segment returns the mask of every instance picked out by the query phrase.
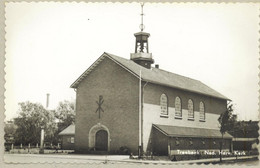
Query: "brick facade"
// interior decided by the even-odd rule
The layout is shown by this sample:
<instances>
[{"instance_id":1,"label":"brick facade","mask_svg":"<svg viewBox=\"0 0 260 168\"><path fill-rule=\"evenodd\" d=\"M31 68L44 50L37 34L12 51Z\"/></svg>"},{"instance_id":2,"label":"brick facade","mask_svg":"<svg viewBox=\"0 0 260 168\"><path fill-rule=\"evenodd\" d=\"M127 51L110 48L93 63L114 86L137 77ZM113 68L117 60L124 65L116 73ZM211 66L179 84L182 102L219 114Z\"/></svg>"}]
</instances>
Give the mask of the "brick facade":
<instances>
[{"instance_id":1,"label":"brick facade","mask_svg":"<svg viewBox=\"0 0 260 168\"><path fill-rule=\"evenodd\" d=\"M62 135L61 138L61 149L66 150L74 150L74 148L75 140L74 135Z\"/></svg>"},{"instance_id":2,"label":"brick facade","mask_svg":"<svg viewBox=\"0 0 260 168\"><path fill-rule=\"evenodd\" d=\"M144 102L143 109L143 143L144 151L149 150L149 143L151 140L152 124L158 124L176 126L190 127L205 128L209 128L219 130L219 126L218 119L219 115L226 110L226 100L211 97L191 92L177 89L155 84L149 83L143 83L144 88L143 91L143 98ZM168 116L161 117L160 97L162 94L166 94L168 99ZM182 107L182 118L175 118L175 100L176 96L181 97ZM188 103L187 105L189 99L192 99L194 107L194 120L188 120ZM205 121L199 121L199 107L200 101L204 102L205 108Z\"/></svg>"},{"instance_id":3,"label":"brick facade","mask_svg":"<svg viewBox=\"0 0 260 168\"><path fill-rule=\"evenodd\" d=\"M220 148L220 144L222 140L221 138L204 138L184 137L168 137L156 129L152 127L152 140L148 146L150 147L148 151L152 151L154 155L183 155L180 153L178 153L178 150L185 151L189 151L187 150L193 151L197 150L202 151L218 151ZM225 151L231 151L232 149L231 142L232 144L232 139L224 139L223 141L222 150Z\"/></svg>"},{"instance_id":4,"label":"brick facade","mask_svg":"<svg viewBox=\"0 0 260 168\"><path fill-rule=\"evenodd\" d=\"M187 107L188 99L192 99L194 104L194 111L199 111L199 105L200 101L204 102L205 106L205 109L206 113L218 114L218 115L225 111L226 109L226 100L203 95L188 91L181 90L174 88L169 87L156 84L149 83L145 85L144 92L144 103L148 104L159 105L160 105L160 97L163 93L167 95L168 99L168 106L174 108L175 106L175 100L176 96L180 96L182 103L182 107L183 109L187 109Z\"/></svg>"},{"instance_id":5,"label":"brick facade","mask_svg":"<svg viewBox=\"0 0 260 168\"><path fill-rule=\"evenodd\" d=\"M109 152L112 153L118 151L120 147L124 146L128 147L132 151L137 151L138 143L138 97L139 93L138 86L138 79L130 73L108 58L104 58L104 60L94 69L91 72L80 84L77 89L76 102L76 117L75 142L76 152L89 152L89 139L90 129L99 123L104 126L109 130L110 138L108 141L110 147ZM98 113L96 111L98 107L96 101L98 101L101 94L104 101L102 105L103 112L101 112L101 118L98 117Z\"/></svg>"}]
</instances>

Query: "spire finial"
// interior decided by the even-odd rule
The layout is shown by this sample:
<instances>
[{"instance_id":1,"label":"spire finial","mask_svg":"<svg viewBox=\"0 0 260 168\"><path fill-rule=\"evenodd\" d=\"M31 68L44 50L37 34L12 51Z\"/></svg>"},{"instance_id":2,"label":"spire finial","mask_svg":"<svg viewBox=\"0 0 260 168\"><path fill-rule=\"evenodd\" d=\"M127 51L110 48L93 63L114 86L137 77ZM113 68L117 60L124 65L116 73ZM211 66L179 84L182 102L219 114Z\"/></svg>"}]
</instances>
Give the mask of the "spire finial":
<instances>
[{"instance_id":1,"label":"spire finial","mask_svg":"<svg viewBox=\"0 0 260 168\"><path fill-rule=\"evenodd\" d=\"M143 31L145 27L143 23L143 15L144 17L143 9L144 3L143 2L139 4L141 4L141 23L139 27L140 27L141 31Z\"/></svg>"}]
</instances>

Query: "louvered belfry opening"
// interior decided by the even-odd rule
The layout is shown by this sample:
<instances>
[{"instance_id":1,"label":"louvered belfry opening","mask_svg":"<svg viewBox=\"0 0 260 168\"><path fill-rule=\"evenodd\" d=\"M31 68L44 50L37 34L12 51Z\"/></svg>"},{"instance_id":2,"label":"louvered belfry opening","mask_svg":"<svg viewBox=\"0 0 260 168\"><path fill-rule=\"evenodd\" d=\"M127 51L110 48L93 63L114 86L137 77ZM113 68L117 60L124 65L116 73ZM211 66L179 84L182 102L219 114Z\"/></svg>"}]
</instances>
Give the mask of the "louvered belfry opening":
<instances>
[{"instance_id":1,"label":"louvered belfry opening","mask_svg":"<svg viewBox=\"0 0 260 168\"><path fill-rule=\"evenodd\" d=\"M149 33L143 32L139 32L134 34L135 38L136 36L135 49L135 53L131 53L131 60L132 60L136 63L146 68L150 69L152 63L153 65L154 61L152 57L152 53L149 53L149 50L148 39L150 35Z\"/></svg>"}]
</instances>

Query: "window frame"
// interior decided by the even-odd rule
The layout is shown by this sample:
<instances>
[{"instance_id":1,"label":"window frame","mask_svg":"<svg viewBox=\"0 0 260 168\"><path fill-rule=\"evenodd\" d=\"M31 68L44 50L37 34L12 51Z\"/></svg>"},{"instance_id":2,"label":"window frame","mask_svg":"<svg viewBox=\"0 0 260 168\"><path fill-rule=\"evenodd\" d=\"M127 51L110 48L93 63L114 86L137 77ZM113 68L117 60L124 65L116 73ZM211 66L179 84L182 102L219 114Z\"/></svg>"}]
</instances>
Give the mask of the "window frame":
<instances>
[{"instance_id":1,"label":"window frame","mask_svg":"<svg viewBox=\"0 0 260 168\"><path fill-rule=\"evenodd\" d=\"M160 109L161 107L160 113L160 117L168 118L169 116L169 107L168 109L169 105L168 96L164 93L162 93L160 97ZM162 103L162 96L165 96L166 100L166 114L162 112L163 110L162 106L163 108Z\"/></svg>"},{"instance_id":2,"label":"window frame","mask_svg":"<svg viewBox=\"0 0 260 168\"><path fill-rule=\"evenodd\" d=\"M70 137L70 143L73 144L75 143L75 138L74 137Z\"/></svg>"},{"instance_id":3,"label":"window frame","mask_svg":"<svg viewBox=\"0 0 260 168\"><path fill-rule=\"evenodd\" d=\"M193 139L191 138L189 138L189 146L192 146L193 144Z\"/></svg>"},{"instance_id":4,"label":"window frame","mask_svg":"<svg viewBox=\"0 0 260 168\"><path fill-rule=\"evenodd\" d=\"M175 139L175 146L179 146L180 145L180 141L178 137Z\"/></svg>"},{"instance_id":5,"label":"window frame","mask_svg":"<svg viewBox=\"0 0 260 168\"><path fill-rule=\"evenodd\" d=\"M205 103L202 101L200 101L199 108L199 121L201 122L205 122L206 120L206 113L205 110L206 112L205 107ZM203 111L204 109L203 114L204 118L202 120L201 115L202 114L201 107L201 102L203 105Z\"/></svg>"},{"instance_id":6,"label":"window frame","mask_svg":"<svg viewBox=\"0 0 260 168\"><path fill-rule=\"evenodd\" d=\"M175 119L182 119L182 99L178 96L177 96L176 95L174 104L175 110L175 114L174 115ZM177 114L176 111L176 102L177 98L180 100L180 111L179 112L180 116L176 115Z\"/></svg>"},{"instance_id":7,"label":"window frame","mask_svg":"<svg viewBox=\"0 0 260 168\"><path fill-rule=\"evenodd\" d=\"M189 97L187 106L188 112L188 120L194 121L195 119L194 105L194 101L190 98ZM192 112L193 116L191 118L189 114L190 114L189 110L190 111L189 107L189 103L191 100L192 104Z\"/></svg>"}]
</instances>

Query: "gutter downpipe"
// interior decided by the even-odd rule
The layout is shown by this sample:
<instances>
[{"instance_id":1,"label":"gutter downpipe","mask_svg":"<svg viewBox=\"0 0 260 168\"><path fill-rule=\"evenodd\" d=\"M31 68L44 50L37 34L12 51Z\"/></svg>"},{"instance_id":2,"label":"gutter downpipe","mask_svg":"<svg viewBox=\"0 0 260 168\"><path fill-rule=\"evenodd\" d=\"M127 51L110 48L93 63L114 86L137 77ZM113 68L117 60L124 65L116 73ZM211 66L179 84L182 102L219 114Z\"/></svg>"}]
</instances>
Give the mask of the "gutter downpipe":
<instances>
[{"instance_id":1,"label":"gutter downpipe","mask_svg":"<svg viewBox=\"0 0 260 168\"><path fill-rule=\"evenodd\" d=\"M144 131L143 126L143 120L144 116L143 118L143 113L144 109L143 111L144 103L144 90L145 86L149 83L146 81L147 82L143 85L142 90L142 96L141 94L142 98L141 106L142 104L141 109L141 150L143 155L144 150L143 149L143 129ZM149 140L148 141L149 143Z\"/></svg>"},{"instance_id":2,"label":"gutter downpipe","mask_svg":"<svg viewBox=\"0 0 260 168\"><path fill-rule=\"evenodd\" d=\"M141 77L142 73L140 69L139 76L139 138L138 155L139 159L141 159L143 155L143 111L144 95L143 97L144 87L149 83L147 82L145 83L143 87L142 86L142 75Z\"/></svg>"},{"instance_id":3,"label":"gutter downpipe","mask_svg":"<svg viewBox=\"0 0 260 168\"><path fill-rule=\"evenodd\" d=\"M141 115L142 111L142 101L141 94L142 96L141 83L141 71L140 69L139 76L139 137L138 152L138 156L139 160L141 158L142 148L142 127L141 129L142 125L142 113Z\"/></svg>"},{"instance_id":4,"label":"gutter downpipe","mask_svg":"<svg viewBox=\"0 0 260 168\"><path fill-rule=\"evenodd\" d=\"M76 115L76 109L77 99L77 88L74 88L75 94L76 94L75 98L74 107L74 111ZM75 139L76 131L76 127L75 125L74 139L74 141L75 151L79 149L76 149L76 144L75 146L76 138ZM76 125L76 116L75 117L75 122L72 124Z\"/></svg>"},{"instance_id":5,"label":"gutter downpipe","mask_svg":"<svg viewBox=\"0 0 260 168\"><path fill-rule=\"evenodd\" d=\"M141 159L143 155L143 111L144 95L143 97L144 87L149 83L147 82L145 83L143 87L142 86L142 80L141 76L142 74L140 69L139 80L139 138L138 155L139 159Z\"/></svg>"}]
</instances>

